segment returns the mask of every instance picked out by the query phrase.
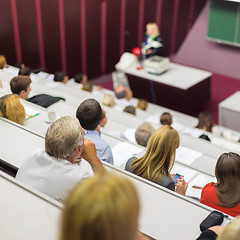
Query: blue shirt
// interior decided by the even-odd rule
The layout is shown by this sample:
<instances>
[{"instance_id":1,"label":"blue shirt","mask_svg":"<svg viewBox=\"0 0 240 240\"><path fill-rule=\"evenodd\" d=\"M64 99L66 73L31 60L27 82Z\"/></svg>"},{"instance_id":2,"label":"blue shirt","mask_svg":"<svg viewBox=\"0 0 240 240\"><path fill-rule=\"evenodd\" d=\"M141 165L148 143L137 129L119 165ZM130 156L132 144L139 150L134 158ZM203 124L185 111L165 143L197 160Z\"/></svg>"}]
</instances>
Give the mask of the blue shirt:
<instances>
[{"instance_id":1,"label":"blue shirt","mask_svg":"<svg viewBox=\"0 0 240 240\"><path fill-rule=\"evenodd\" d=\"M100 160L107 162L113 165L113 157L111 149L108 143L107 143L101 138L101 134L99 133L95 130L88 130L87 135L86 133L86 138L90 139L91 141L95 143L95 146L97 151L97 155Z\"/></svg>"}]
</instances>

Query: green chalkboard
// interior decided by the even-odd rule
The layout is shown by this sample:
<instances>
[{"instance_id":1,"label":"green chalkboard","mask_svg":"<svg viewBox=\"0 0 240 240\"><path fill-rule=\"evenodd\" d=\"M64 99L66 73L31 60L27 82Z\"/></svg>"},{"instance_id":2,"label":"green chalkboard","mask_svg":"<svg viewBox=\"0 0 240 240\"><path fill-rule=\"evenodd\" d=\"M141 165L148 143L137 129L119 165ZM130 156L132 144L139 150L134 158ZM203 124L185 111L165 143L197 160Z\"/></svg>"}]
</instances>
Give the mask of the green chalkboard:
<instances>
[{"instance_id":1,"label":"green chalkboard","mask_svg":"<svg viewBox=\"0 0 240 240\"><path fill-rule=\"evenodd\" d=\"M231 44L236 44L240 43L240 34L239 27L240 29L239 23L240 17L238 8L240 8L238 4L231 3L223 1L211 1L210 6L209 16L208 33L208 38L225 42Z\"/></svg>"}]
</instances>

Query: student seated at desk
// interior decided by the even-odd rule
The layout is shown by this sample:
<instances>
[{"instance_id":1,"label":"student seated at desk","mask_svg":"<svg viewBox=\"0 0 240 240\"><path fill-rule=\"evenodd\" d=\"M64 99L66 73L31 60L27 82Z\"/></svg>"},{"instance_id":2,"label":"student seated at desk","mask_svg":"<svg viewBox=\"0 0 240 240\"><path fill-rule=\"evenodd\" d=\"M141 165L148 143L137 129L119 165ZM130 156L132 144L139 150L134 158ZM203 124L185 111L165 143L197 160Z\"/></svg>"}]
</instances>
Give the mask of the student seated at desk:
<instances>
[{"instance_id":1,"label":"student seated at desk","mask_svg":"<svg viewBox=\"0 0 240 240\"><path fill-rule=\"evenodd\" d=\"M60 72L55 72L54 75L54 81L56 82L60 82L64 84L65 84L67 83L69 79L68 75L64 72L62 71L58 71Z\"/></svg>"},{"instance_id":2,"label":"student seated at desk","mask_svg":"<svg viewBox=\"0 0 240 240\"><path fill-rule=\"evenodd\" d=\"M91 82L87 82L82 85L82 90L89 91L87 92L92 92L93 90L93 84Z\"/></svg>"},{"instance_id":3,"label":"student seated at desk","mask_svg":"<svg viewBox=\"0 0 240 240\"><path fill-rule=\"evenodd\" d=\"M4 69L7 65L7 63L6 59L4 55L0 55L0 69Z\"/></svg>"},{"instance_id":4,"label":"student seated at desk","mask_svg":"<svg viewBox=\"0 0 240 240\"><path fill-rule=\"evenodd\" d=\"M139 209L140 209L138 196L135 188L132 182L122 176L110 174L101 175L97 174L94 177L87 179L75 187L71 192L64 205L60 235L60 240L140 240L147 240L149 239L138 232L138 221Z\"/></svg>"},{"instance_id":5,"label":"student seated at desk","mask_svg":"<svg viewBox=\"0 0 240 240\"><path fill-rule=\"evenodd\" d=\"M197 128L201 129L205 131L212 132L213 124L211 115L207 112L200 112L198 116L198 123L196 127Z\"/></svg>"},{"instance_id":6,"label":"student seated at desk","mask_svg":"<svg viewBox=\"0 0 240 240\"><path fill-rule=\"evenodd\" d=\"M105 94L102 100L102 104L110 107L116 106L115 105L114 97L113 96L109 94Z\"/></svg>"},{"instance_id":7,"label":"student seated at desk","mask_svg":"<svg viewBox=\"0 0 240 240\"><path fill-rule=\"evenodd\" d=\"M27 185L57 200L62 201L73 187L83 179L92 176L92 169L94 172L103 171L103 167L98 157L97 157L94 143L87 139L84 139L84 131L81 127L78 120L74 117L67 116L57 120L51 124L47 131L45 138L45 150L41 149L34 151L23 163L20 167L17 173L16 178Z\"/></svg>"},{"instance_id":8,"label":"student seated at desk","mask_svg":"<svg viewBox=\"0 0 240 240\"><path fill-rule=\"evenodd\" d=\"M176 187L173 179L170 172L175 161L175 153L180 141L178 133L170 125L165 125L156 130L149 139L146 152L143 157L139 158L130 158L126 164L125 169L126 170L144 178L179 193L185 195L188 185L182 176L181 179L177 179Z\"/></svg>"},{"instance_id":9,"label":"student seated at desk","mask_svg":"<svg viewBox=\"0 0 240 240\"><path fill-rule=\"evenodd\" d=\"M171 127L172 123L172 115L168 112L164 112L160 117L160 121L161 125L170 125Z\"/></svg>"},{"instance_id":10,"label":"student seated at desk","mask_svg":"<svg viewBox=\"0 0 240 240\"><path fill-rule=\"evenodd\" d=\"M215 174L217 179L217 183L209 183L203 188L200 202L211 207L230 215L235 217L240 215L240 157L238 154L230 152L231 153L223 153L219 158L217 162L215 170Z\"/></svg>"},{"instance_id":11,"label":"student seated at desk","mask_svg":"<svg viewBox=\"0 0 240 240\"><path fill-rule=\"evenodd\" d=\"M95 143L97 151L97 154L100 160L105 161L111 164L113 164L113 158L112 151L108 143L105 142L101 137L101 133L100 129L103 115L102 113L102 109L100 105L96 100L92 99L87 99L80 104L77 110L76 115L81 125L87 132L86 137Z\"/></svg>"},{"instance_id":12,"label":"student seated at desk","mask_svg":"<svg viewBox=\"0 0 240 240\"><path fill-rule=\"evenodd\" d=\"M21 125L24 125L25 121L25 111L23 106L20 101L19 97L15 94L9 94L0 98L0 116L8 119Z\"/></svg>"},{"instance_id":13,"label":"student seated at desk","mask_svg":"<svg viewBox=\"0 0 240 240\"><path fill-rule=\"evenodd\" d=\"M147 142L148 144L149 139L155 130L155 129L150 123L146 122L142 123L136 130L135 133L135 137L137 144L141 145L142 146L147 147Z\"/></svg>"},{"instance_id":14,"label":"student seated at desk","mask_svg":"<svg viewBox=\"0 0 240 240\"><path fill-rule=\"evenodd\" d=\"M136 108L134 106L130 105L131 106L126 106L123 111L124 112L131 114L135 116L136 114Z\"/></svg>"},{"instance_id":15,"label":"student seated at desk","mask_svg":"<svg viewBox=\"0 0 240 240\"><path fill-rule=\"evenodd\" d=\"M87 75L80 73L76 74L74 77L74 81L77 83L81 84L85 84L88 80L88 79Z\"/></svg>"},{"instance_id":16,"label":"student seated at desk","mask_svg":"<svg viewBox=\"0 0 240 240\"><path fill-rule=\"evenodd\" d=\"M128 88L124 86L120 86L115 89L115 94L118 100L119 99L125 99L129 101L130 99L131 101L132 95L133 95L131 90Z\"/></svg>"},{"instance_id":17,"label":"student seated at desk","mask_svg":"<svg viewBox=\"0 0 240 240\"><path fill-rule=\"evenodd\" d=\"M59 97L55 97L45 94L39 94L34 96L30 98L28 98L31 90L30 84L32 82L30 77L29 76L25 76L19 75L19 76L12 78L10 82L10 86L12 93L18 94L18 95L21 99L26 100L33 103L41 106L46 108L60 100L64 100L63 98Z\"/></svg>"},{"instance_id":18,"label":"student seated at desk","mask_svg":"<svg viewBox=\"0 0 240 240\"><path fill-rule=\"evenodd\" d=\"M19 70L18 75L26 76L30 76L32 72L32 69L30 67L26 66L25 65L22 69L22 66Z\"/></svg>"},{"instance_id":19,"label":"student seated at desk","mask_svg":"<svg viewBox=\"0 0 240 240\"><path fill-rule=\"evenodd\" d=\"M144 110L142 111L146 111L148 107L148 101L147 101L144 99L139 99L137 103L137 104L136 108L139 109Z\"/></svg>"}]
</instances>

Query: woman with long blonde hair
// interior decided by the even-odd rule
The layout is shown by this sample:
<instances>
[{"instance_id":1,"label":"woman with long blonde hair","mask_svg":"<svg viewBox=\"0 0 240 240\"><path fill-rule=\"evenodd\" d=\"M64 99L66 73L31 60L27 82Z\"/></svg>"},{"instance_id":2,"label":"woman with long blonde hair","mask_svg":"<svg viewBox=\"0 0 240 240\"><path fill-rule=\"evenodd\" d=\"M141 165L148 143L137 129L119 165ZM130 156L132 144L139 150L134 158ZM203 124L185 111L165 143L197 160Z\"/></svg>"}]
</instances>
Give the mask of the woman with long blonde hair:
<instances>
[{"instance_id":1,"label":"woman with long blonde hair","mask_svg":"<svg viewBox=\"0 0 240 240\"><path fill-rule=\"evenodd\" d=\"M143 157L139 158L130 158L126 164L125 169L126 170L131 172L146 179L156 183L169 189L177 192L185 196L187 185L183 177L177 181L176 187L175 189L175 184L171 174L170 173L171 170L175 161L175 154L180 142L179 135L177 131L168 125L164 125L156 130L155 131L150 138L148 142L146 152Z\"/></svg>"},{"instance_id":2,"label":"woman with long blonde hair","mask_svg":"<svg viewBox=\"0 0 240 240\"><path fill-rule=\"evenodd\" d=\"M2 69L6 67L7 63L6 59L4 55L0 55L0 69Z\"/></svg>"},{"instance_id":3,"label":"woman with long blonde hair","mask_svg":"<svg viewBox=\"0 0 240 240\"><path fill-rule=\"evenodd\" d=\"M19 95L13 94L9 94L0 98L0 117L3 117L8 119L19 124L24 125L25 121L25 111L23 105L22 105L18 96Z\"/></svg>"},{"instance_id":4,"label":"woman with long blonde hair","mask_svg":"<svg viewBox=\"0 0 240 240\"><path fill-rule=\"evenodd\" d=\"M62 225L60 235L60 240L124 240L136 240L138 233L137 229L138 227L139 202L136 190L132 183L127 179L119 175L108 174L97 174L93 177L86 179L73 189L69 196L66 200L63 212Z\"/></svg>"}]
</instances>

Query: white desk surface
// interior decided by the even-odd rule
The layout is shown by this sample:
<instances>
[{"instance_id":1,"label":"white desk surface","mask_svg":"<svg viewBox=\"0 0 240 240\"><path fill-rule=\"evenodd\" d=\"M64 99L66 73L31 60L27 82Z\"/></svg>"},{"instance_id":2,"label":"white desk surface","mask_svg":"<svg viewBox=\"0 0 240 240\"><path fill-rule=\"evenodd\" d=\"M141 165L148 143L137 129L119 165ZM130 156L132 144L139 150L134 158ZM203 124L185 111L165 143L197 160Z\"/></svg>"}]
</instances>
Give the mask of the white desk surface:
<instances>
[{"instance_id":1,"label":"white desk surface","mask_svg":"<svg viewBox=\"0 0 240 240\"><path fill-rule=\"evenodd\" d=\"M5 161L18 168L20 167L20 166L29 154L33 151L38 148L44 148L44 139L41 137L31 133L31 132L25 130L25 129L14 123L13 124L9 121L5 119L0 118L0 129L1 135L0 139L1 153L0 158Z\"/></svg>"},{"instance_id":2,"label":"white desk surface","mask_svg":"<svg viewBox=\"0 0 240 240\"><path fill-rule=\"evenodd\" d=\"M72 88L69 86L58 83L56 87L52 88L46 86L43 79L36 82L32 82L31 87L32 89L31 96L37 94L45 93L49 94L53 96L58 96L62 97L66 99L66 103L77 108L84 99L93 98L101 102L102 98L97 95L92 94L86 91L80 90L76 88ZM149 111L144 111L137 109L137 118L144 120L149 116L154 113L159 112L168 112L172 113L174 117L178 118L180 122L193 126L197 124L197 119L193 117L160 106L149 103ZM10 89L9 84L10 81L14 75L9 71L9 67L8 71L4 70L0 70L0 79L4 80L2 92L6 93L10 93ZM108 111L115 112L119 112L111 108L104 106ZM47 81L49 80L44 80Z\"/></svg>"},{"instance_id":3,"label":"white desk surface","mask_svg":"<svg viewBox=\"0 0 240 240\"><path fill-rule=\"evenodd\" d=\"M210 208L191 199L182 196L176 193L158 185L148 181L128 172L118 170L106 164L105 163L106 170L115 172L118 171L122 175L129 178L134 184L137 189L140 199L140 206L139 229L143 232L156 239L182 239L189 240L196 239L200 233L199 225L201 222L213 209ZM230 221L225 218L224 225L225 225Z\"/></svg>"},{"instance_id":4,"label":"white desk surface","mask_svg":"<svg viewBox=\"0 0 240 240\"><path fill-rule=\"evenodd\" d=\"M2 192L0 200L1 210L0 218L1 232L1 240L11 240L15 239L22 240L57 240L58 238L59 227L61 210L61 204L60 204L49 198L39 198L38 193L34 195L34 191L28 190L21 184L13 178L12 178L1 172L0 173L0 187Z\"/></svg>"},{"instance_id":5,"label":"white desk surface","mask_svg":"<svg viewBox=\"0 0 240 240\"><path fill-rule=\"evenodd\" d=\"M120 171L108 164L104 164L107 170L120 174L130 179L137 189L139 195L140 203L139 230L157 239L195 239L200 233L199 224L212 210L212 209L186 197L177 194L169 190L124 171ZM1 195L0 204L5 207L1 211L0 221L1 227L1 239L6 240L13 239L26 240L30 240L34 239L39 240L57 240L58 235L62 204L55 201L33 190L26 188L18 181L0 172L0 185L5 194ZM182 216L181 221L172 221L176 218L172 216ZM223 225L229 224L229 220L225 219ZM183 232L187 225L188 230Z\"/></svg>"},{"instance_id":6,"label":"white desk surface","mask_svg":"<svg viewBox=\"0 0 240 240\"><path fill-rule=\"evenodd\" d=\"M240 91L238 91L236 92L221 102L219 103L219 107L228 109L232 111L239 112L240 112Z\"/></svg>"},{"instance_id":7,"label":"white desk surface","mask_svg":"<svg viewBox=\"0 0 240 240\"><path fill-rule=\"evenodd\" d=\"M170 63L170 67L168 71L160 75L156 75L150 74L146 72L142 69L143 70L137 70L137 66L139 66L139 64L135 65L124 71L128 74L155 81L164 84L181 89L186 90L206 79L212 76L211 72L206 71L174 63Z\"/></svg>"},{"instance_id":8,"label":"white desk surface","mask_svg":"<svg viewBox=\"0 0 240 240\"><path fill-rule=\"evenodd\" d=\"M181 134L180 135L180 145L187 147L200 152L204 153L204 154L216 159L223 153L227 151L226 149L214 145L210 142L203 139L195 138L187 135Z\"/></svg>"}]
</instances>

